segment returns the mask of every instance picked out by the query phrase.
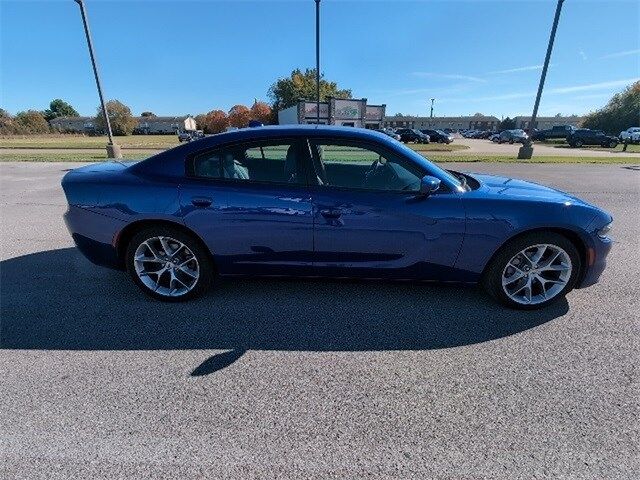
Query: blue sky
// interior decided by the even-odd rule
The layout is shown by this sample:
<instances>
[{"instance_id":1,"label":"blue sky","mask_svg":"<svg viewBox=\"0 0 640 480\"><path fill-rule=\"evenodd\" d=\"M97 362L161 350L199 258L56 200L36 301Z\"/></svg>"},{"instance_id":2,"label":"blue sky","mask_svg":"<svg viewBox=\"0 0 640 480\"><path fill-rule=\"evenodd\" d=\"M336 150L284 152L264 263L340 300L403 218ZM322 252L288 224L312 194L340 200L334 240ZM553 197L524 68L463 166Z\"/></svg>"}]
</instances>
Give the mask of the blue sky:
<instances>
[{"instance_id":1,"label":"blue sky","mask_svg":"<svg viewBox=\"0 0 640 480\"><path fill-rule=\"evenodd\" d=\"M431 96L436 98L435 115L464 115L479 112L500 116L530 114L554 12L556 1L322 1L322 70L328 78L353 91L354 96L368 98L369 103L387 103L387 113L427 115ZM312 0L270 1L128 1L86 0L106 96L126 102L136 114L148 109L160 115L195 114L240 103L251 104L254 98L266 100L268 87L277 77L286 76L293 68L314 66L314 4ZM72 0L0 0L0 106L13 113L29 108L44 109L52 98L64 98L82 114L94 114L98 103L78 8ZM640 77L640 1L565 1L540 110L541 115L582 114L602 106L612 94Z\"/></svg>"}]
</instances>

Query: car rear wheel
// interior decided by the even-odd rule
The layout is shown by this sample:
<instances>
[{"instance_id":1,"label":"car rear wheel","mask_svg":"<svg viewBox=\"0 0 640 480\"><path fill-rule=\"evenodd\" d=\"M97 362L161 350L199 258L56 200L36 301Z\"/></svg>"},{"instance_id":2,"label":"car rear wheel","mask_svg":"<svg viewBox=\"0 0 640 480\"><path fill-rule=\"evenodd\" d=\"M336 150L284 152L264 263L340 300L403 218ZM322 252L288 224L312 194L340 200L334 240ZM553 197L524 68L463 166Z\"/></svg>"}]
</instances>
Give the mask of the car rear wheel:
<instances>
[{"instance_id":1,"label":"car rear wheel","mask_svg":"<svg viewBox=\"0 0 640 480\"><path fill-rule=\"evenodd\" d=\"M483 286L488 293L502 303L512 308L529 310L541 308L560 299L573 289L581 268L580 257L576 248L565 236L552 232L535 232L518 238L505 245L493 258L485 271L482 281Z\"/></svg>"},{"instance_id":2,"label":"car rear wheel","mask_svg":"<svg viewBox=\"0 0 640 480\"><path fill-rule=\"evenodd\" d=\"M573 146L577 147L579 148L583 146L583 142L580 140L578 140L574 142Z\"/></svg>"},{"instance_id":3,"label":"car rear wheel","mask_svg":"<svg viewBox=\"0 0 640 480\"><path fill-rule=\"evenodd\" d=\"M128 272L138 287L145 293L154 298L165 301L184 301L200 295L209 288L213 275L213 266L208 253L199 241L192 236L178 229L163 226L144 229L134 235L127 248L125 261Z\"/></svg>"}]
</instances>

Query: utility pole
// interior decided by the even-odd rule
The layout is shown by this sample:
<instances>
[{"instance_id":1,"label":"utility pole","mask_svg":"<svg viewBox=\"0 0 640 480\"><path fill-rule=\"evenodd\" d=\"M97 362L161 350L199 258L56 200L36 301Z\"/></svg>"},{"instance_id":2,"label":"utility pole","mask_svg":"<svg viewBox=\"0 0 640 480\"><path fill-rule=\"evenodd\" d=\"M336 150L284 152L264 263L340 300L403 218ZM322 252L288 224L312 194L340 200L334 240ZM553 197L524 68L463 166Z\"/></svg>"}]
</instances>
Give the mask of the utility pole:
<instances>
[{"instance_id":1,"label":"utility pole","mask_svg":"<svg viewBox=\"0 0 640 480\"><path fill-rule=\"evenodd\" d=\"M430 99L431 101L430 118L433 118L434 104L435 98L432 98Z\"/></svg>"},{"instance_id":2,"label":"utility pole","mask_svg":"<svg viewBox=\"0 0 640 480\"><path fill-rule=\"evenodd\" d=\"M114 143L109 117L106 108L99 75L96 61L89 27L85 7L83 0L73 0L79 5L83 23L91 61L95 78L103 115L107 131L109 142L106 147L108 158L122 158L120 147Z\"/></svg>"},{"instance_id":3,"label":"utility pole","mask_svg":"<svg viewBox=\"0 0 640 480\"><path fill-rule=\"evenodd\" d=\"M536 97L533 110L528 129L529 138L520 148L518 154L518 159L531 159L533 154L533 143L532 138L536 122L538 110L549 64L561 11L564 0L558 0L555 15L544 62Z\"/></svg>"},{"instance_id":4,"label":"utility pole","mask_svg":"<svg viewBox=\"0 0 640 480\"><path fill-rule=\"evenodd\" d=\"M315 0L316 24L316 92L317 114L317 124L321 123L320 122L320 0Z\"/></svg>"}]
</instances>

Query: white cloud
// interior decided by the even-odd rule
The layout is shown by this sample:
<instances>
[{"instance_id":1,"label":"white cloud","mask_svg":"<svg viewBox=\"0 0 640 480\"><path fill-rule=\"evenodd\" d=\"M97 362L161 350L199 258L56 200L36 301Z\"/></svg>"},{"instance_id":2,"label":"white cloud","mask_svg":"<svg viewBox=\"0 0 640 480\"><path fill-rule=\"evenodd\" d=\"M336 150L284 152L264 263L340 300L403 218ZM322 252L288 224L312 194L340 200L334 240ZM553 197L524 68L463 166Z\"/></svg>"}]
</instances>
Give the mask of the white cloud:
<instances>
[{"instance_id":1,"label":"white cloud","mask_svg":"<svg viewBox=\"0 0 640 480\"><path fill-rule=\"evenodd\" d=\"M580 85L568 86L564 87L546 88L543 92L543 97L546 95L560 95L570 93L595 91L627 86L639 80L638 78L631 78L611 81ZM512 100L521 98L534 97L537 92L532 90L527 92L518 92L502 94L493 96L457 98L443 98L440 102L468 102L497 101Z\"/></svg>"},{"instance_id":2,"label":"white cloud","mask_svg":"<svg viewBox=\"0 0 640 480\"><path fill-rule=\"evenodd\" d=\"M500 70L489 72L487 73L490 74L504 74L522 72L526 71L530 71L541 70L543 67L543 65L529 65L531 66L526 66L508 69ZM553 66L553 64L550 64L549 67Z\"/></svg>"},{"instance_id":3,"label":"white cloud","mask_svg":"<svg viewBox=\"0 0 640 480\"><path fill-rule=\"evenodd\" d=\"M447 74L428 72L412 72L412 75L420 77L440 78L444 79L469 81L476 82L486 82L486 80L480 77L458 74Z\"/></svg>"},{"instance_id":4,"label":"white cloud","mask_svg":"<svg viewBox=\"0 0 640 480\"><path fill-rule=\"evenodd\" d=\"M630 50L613 53L609 54L599 57L601 59L605 59L616 58L634 55L640 55L640 49L636 49L634 50Z\"/></svg>"},{"instance_id":5,"label":"white cloud","mask_svg":"<svg viewBox=\"0 0 640 480\"><path fill-rule=\"evenodd\" d=\"M580 49L578 53L582 59L582 60L586 61L588 58L586 54L583 49Z\"/></svg>"},{"instance_id":6,"label":"white cloud","mask_svg":"<svg viewBox=\"0 0 640 480\"><path fill-rule=\"evenodd\" d=\"M612 81L596 83L566 87L557 87L546 91L546 93L561 94L596 90L627 86L639 80L638 78L632 78L630 79L624 79Z\"/></svg>"}]
</instances>

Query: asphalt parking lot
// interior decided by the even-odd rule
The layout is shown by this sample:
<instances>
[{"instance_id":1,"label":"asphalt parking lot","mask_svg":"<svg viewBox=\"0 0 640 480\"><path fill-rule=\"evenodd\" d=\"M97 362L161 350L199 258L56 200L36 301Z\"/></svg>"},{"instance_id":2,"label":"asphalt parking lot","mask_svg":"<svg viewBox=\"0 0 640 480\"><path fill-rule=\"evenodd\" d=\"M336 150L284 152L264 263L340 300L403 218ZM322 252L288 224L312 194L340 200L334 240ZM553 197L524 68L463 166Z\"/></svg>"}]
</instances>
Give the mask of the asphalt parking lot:
<instances>
[{"instance_id":1,"label":"asphalt parking lot","mask_svg":"<svg viewBox=\"0 0 640 480\"><path fill-rule=\"evenodd\" d=\"M448 168L501 173L545 183L573 193L610 211L615 218L610 266L597 286L571 293L567 300L541 312L516 312L502 309L473 288L356 282L245 280L224 281L205 298L186 304L162 304L142 296L124 274L92 266L74 249L61 219L66 204L58 181L71 164L0 163L1 260L0 265L0 478L8 478L456 478L560 478L627 479L640 478L639 426L640 302L640 165L447 164Z\"/></svg>"}]
</instances>

